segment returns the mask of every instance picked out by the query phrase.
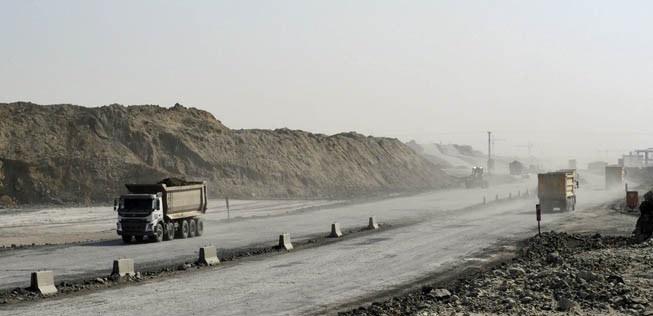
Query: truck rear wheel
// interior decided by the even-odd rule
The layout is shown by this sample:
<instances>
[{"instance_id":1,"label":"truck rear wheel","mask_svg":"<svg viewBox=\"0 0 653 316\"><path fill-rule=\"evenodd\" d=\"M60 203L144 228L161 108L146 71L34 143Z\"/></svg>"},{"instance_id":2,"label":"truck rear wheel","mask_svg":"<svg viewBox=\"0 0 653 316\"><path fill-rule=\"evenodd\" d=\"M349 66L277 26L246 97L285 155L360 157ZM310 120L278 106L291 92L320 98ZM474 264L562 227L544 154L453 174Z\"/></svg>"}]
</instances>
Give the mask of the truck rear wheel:
<instances>
[{"instance_id":1,"label":"truck rear wheel","mask_svg":"<svg viewBox=\"0 0 653 316\"><path fill-rule=\"evenodd\" d=\"M197 218L196 220L195 218L196 224L196 236L202 236L203 234L203 221L201 218Z\"/></svg>"},{"instance_id":2,"label":"truck rear wheel","mask_svg":"<svg viewBox=\"0 0 653 316\"><path fill-rule=\"evenodd\" d=\"M190 238L195 237L196 235L196 227L197 229L196 223L194 219L190 219L188 220L189 226L189 232L188 234Z\"/></svg>"},{"instance_id":3,"label":"truck rear wheel","mask_svg":"<svg viewBox=\"0 0 653 316\"><path fill-rule=\"evenodd\" d=\"M174 224L172 223L168 223L167 222L164 236L164 240L172 240L174 239L175 231Z\"/></svg>"},{"instance_id":4,"label":"truck rear wheel","mask_svg":"<svg viewBox=\"0 0 653 316\"><path fill-rule=\"evenodd\" d=\"M130 243L132 239L132 236L130 235L123 234L122 237L123 242L126 243Z\"/></svg>"},{"instance_id":5,"label":"truck rear wheel","mask_svg":"<svg viewBox=\"0 0 653 316\"><path fill-rule=\"evenodd\" d=\"M154 229L154 237L153 241L155 242L159 242L163 241L164 235L164 229L162 224L158 222Z\"/></svg>"},{"instance_id":6,"label":"truck rear wheel","mask_svg":"<svg viewBox=\"0 0 653 316\"><path fill-rule=\"evenodd\" d=\"M178 231L178 237L182 239L188 238L189 228L188 221L184 220L180 221L180 228Z\"/></svg>"}]
</instances>

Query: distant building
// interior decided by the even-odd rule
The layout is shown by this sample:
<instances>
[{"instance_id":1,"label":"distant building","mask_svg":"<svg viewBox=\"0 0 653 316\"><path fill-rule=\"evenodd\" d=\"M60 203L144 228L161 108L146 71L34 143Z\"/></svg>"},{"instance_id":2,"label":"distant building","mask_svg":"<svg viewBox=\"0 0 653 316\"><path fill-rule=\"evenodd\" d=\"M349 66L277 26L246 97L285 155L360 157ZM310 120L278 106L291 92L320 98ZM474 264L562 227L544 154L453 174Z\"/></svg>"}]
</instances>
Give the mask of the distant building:
<instances>
[{"instance_id":1,"label":"distant building","mask_svg":"<svg viewBox=\"0 0 653 316\"><path fill-rule=\"evenodd\" d=\"M594 161L596 162L592 162L588 163L588 170L591 171L602 173L606 172L605 171L605 167L609 164L607 162L599 161Z\"/></svg>"},{"instance_id":2,"label":"distant building","mask_svg":"<svg viewBox=\"0 0 653 316\"><path fill-rule=\"evenodd\" d=\"M621 165L628 168L635 168L648 167L653 166L653 148L649 148L647 149L642 149L631 151L628 155L623 155L621 159L619 159Z\"/></svg>"}]
</instances>

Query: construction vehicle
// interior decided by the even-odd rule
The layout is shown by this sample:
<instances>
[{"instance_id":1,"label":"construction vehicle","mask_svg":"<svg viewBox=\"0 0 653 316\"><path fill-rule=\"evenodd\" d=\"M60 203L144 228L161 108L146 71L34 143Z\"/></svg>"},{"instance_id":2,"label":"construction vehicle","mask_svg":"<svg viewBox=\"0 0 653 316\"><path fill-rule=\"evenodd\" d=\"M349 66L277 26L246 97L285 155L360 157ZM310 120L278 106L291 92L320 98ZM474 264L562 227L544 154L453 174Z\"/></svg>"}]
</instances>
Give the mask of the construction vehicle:
<instances>
[{"instance_id":1,"label":"construction vehicle","mask_svg":"<svg viewBox=\"0 0 653 316\"><path fill-rule=\"evenodd\" d=\"M607 162L599 161L594 161L596 162L592 162L588 163L588 168L587 166L588 171L598 174L599 174L604 171L605 167L609 165L608 164Z\"/></svg>"},{"instance_id":2,"label":"construction vehicle","mask_svg":"<svg viewBox=\"0 0 653 316\"><path fill-rule=\"evenodd\" d=\"M176 179L167 179L155 184L125 184L129 194L122 195L114 201L114 211L118 212L117 234L122 236L123 242L128 243L132 241L132 237L141 242L144 238L158 242L165 240L171 240L175 238L187 238L202 235L204 230L203 222L200 216L206 212L207 206L207 195L206 182L192 182Z\"/></svg>"},{"instance_id":3,"label":"construction vehicle","mask_svg":"<svg viewBox=\"0 0 653 316\"><path fill-rule=\"evenodd\" d=\"M515 175L517 176L522 175L522 174L524 171L524 165L520 162L516 160L509 164L509 171L511 175Z\"/></svg>"},{"instance_id":4,"label":"construction vehicle","mask_svg":"<svg viewBox=\"0 0 653 316\"><path fill-rule=\"evenodd\" d=\"M543 173L538 174L538 194L540 209L544 212L550 212L556 209L563 211L571 211L575 210L576 198L575 190L576 186L575 170L560 170L562 171Z\"/></svg>"},{"instance_id":5,"label":"construction vehicle","mask_svg":"<svg viewBox=\"0 0 653 316\"><path fill-rule=\"evenodd\" d=\"M624 167L617 165L610 165L605 167L605 190L610 189L616 187L621 187L624 182Z\"/></svg>"},{"instance_id":6,"label":"construction vehicle","mask_svg":"<svg viewBox=\"0 0 653 316\"><path fill-rule=\"evenodd\" d=\"M579 180L579 176L575 169L559 169L558 172L564 172L570 175L572 178L574 184Z\"/></svg>"},{"instance_id":7,"label":"construction vehicle","mask_svg":"<svg viewBox=\"0 0 653 316\"><path fill-rule=\"evenodd\" d=\"M465 178L465 184L466 188L475 188L477 187L486 188L490 185L488 185L488 181L485 179L483 167L480 167L476 166L472 168L472 174L469 176Z\"/></svg>"}]
</instances>

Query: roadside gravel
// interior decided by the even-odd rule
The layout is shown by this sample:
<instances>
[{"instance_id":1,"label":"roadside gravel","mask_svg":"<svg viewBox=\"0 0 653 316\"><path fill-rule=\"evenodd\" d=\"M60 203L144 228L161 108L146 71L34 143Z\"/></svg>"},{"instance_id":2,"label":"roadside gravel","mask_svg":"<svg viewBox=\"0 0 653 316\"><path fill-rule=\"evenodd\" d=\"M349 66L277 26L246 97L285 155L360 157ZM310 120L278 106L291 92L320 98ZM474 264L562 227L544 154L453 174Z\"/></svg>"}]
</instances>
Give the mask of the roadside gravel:
<instances>
[{"instance_id":1,"label":"roadside gravel","mask_svg":"<svg viewBox=\"0 0 653 316\"><path fill-rule=\"evenodd\" d=\"M430 285L408 294L342 313L339 315L418 315L423 316L446 315L555 315L562 314L589 315L653 315L653 272L650 267L653 260L653 240L637 244L628 236L602 236L598 234L569 234L561 232L550 232L528 239L516 258L485 271L470 275L447 283Z\"/></svg>"}]
</instances>

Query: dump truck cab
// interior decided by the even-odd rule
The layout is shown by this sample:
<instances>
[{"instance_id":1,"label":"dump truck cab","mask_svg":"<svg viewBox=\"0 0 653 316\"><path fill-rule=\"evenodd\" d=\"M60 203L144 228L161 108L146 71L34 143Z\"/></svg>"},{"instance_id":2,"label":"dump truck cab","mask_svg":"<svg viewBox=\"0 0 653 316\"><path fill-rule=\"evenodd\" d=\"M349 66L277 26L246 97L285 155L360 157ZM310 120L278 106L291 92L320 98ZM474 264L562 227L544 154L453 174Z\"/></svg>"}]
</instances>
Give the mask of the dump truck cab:
<instances>
[{"instance_id":1,"label":"dump truck cab","mask_svg":"<svg viewBox=\"0 0 653 316\"><path fill-rule=\"evenodd\" d=\"M161 194L126 194L119 197L115 204L115 209L118 213L117 233L125 239L130 239L133 235L138 241L145 236L158 238L156 228L158 223L163 221L164 216L163 212Z\"/></svg>"}]
</instances>

